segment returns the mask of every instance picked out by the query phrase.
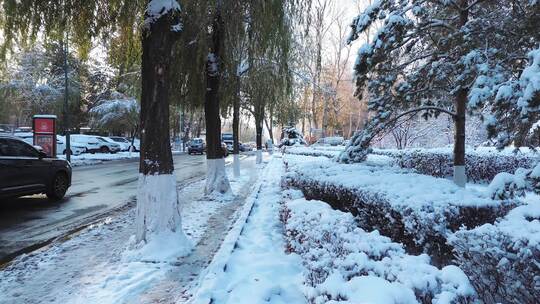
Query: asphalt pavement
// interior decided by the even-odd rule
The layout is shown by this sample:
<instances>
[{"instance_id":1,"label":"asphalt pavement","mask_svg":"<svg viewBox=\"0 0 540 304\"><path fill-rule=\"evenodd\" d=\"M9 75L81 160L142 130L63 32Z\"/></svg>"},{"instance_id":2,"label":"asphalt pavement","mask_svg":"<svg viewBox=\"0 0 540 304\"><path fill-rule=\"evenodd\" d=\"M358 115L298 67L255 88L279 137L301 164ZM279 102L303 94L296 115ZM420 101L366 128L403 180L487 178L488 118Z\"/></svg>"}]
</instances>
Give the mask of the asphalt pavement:
<instances>
[{"instance_id":1,"label":"asphalt pavement","mask_svg":"<svg viewBox=\"0 0 540 304\"><path fill-rule=\"evenodd\" d=\"M50 201L43 195L38 195L12 199L0 200L0 263L7 261L18 255L42 246L48 242L76 230L104 217L134 206L138 176L138 159L113 161L90 166L73 167L72 185L63 200L56 202ZM175 173L179 184L190 182L204 177L206 166L205 156L183 155L174 155ZM232 161L232 157L228 157L227 161Z\"/></svg>"}]
</instances>

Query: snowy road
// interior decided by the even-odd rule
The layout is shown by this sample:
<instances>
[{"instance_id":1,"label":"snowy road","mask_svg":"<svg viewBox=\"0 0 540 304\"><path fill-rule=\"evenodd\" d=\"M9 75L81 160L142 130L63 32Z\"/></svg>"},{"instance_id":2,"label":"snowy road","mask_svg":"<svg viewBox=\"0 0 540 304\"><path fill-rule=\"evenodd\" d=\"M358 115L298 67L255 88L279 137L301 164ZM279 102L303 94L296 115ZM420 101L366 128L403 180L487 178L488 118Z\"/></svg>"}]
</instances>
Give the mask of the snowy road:
<instances>
[{"instance_id":1,"label":"snowy road","mask_svg":"<svg viewBox=\"0 0 540 304\"><path fill-rule=\"evenodd\" d=\"M242 161L242 177L232 178L232 168L227 168L232 190L229 194L221 197L207 196L201 191L205 182L205 178L194 178L179 186L183 230L194 246L193 250L188 256L179 258L177 262L166 262L132 259L128 249L130 238L135 232L134 218L136 208L125 208L109 213L100 220L65 239L53 242L49 245L25 255L21 255L0 269L0 304L19 303L23 304L52 303L74 304L91 303L113 304L124 303L180 303L190 299L204 271L233 225L236 221L248 195L252 192L264 165L255 165L255 157L249 157ZM204 163L204 159L199 159L199 163ZM204 170L205 166L199 166Z\"/></svg>"},{"instance_id":2,"label":"snowy road","mask_svg":"<svg viewBox=\"0 0 540 304\"><path fill-rule=\"evenodd\" d=\"M138 173L138 159L109 162L93 166L77 167L73 168L73 181L65 199L59 202L52 202L43 196L34 196L16 199L5 200L0 203L0 261L9 259L22 250L27 250L32 246L36 246L92 222L106 214L125 208L128 203L133 201L136 190ZM204 156L174 155L175 170L178 183L195 180L203 176L206 167Z\"/></svg>"}]
</instances>

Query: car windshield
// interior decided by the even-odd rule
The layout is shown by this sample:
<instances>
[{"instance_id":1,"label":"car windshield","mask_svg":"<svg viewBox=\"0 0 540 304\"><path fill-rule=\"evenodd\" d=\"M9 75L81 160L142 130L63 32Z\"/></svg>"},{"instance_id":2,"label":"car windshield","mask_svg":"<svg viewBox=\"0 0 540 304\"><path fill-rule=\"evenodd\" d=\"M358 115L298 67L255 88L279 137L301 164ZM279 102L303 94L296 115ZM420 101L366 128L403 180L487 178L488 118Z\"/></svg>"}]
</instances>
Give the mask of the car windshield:
<instances>
[{"instance_id":1,"label":"car windshield","mask_svg":"<svg viewBox=\"0 0 540 304\"><path fill-rule=\"evenodd\" d=\"M100 137L96 139L100 140L98 141L104 142L108 142L106 140Z\"/></svg>"},{"instance_id":2,"label":"car windshield","mask_svg":"<svg viewBox=\"0 0 540 304\"><path fill-rule=\"evenodd\" d=\"M202 142L202 139L194 139L190 142L192 142L192 144L202 144L203 140Z\"/></svg>"},{"instance_id":3,"label":"car windshield","mask_svg":"<svg viewBox=\"0 0 540 304\"><path fill-rule=\"evenodd\" d=\"M113 141L117 142L121 142L126 143L128 142L128 140L124 138L120 138L116 137L114 138L110 138L114 140Z\"/></svg>"}]
</instances>

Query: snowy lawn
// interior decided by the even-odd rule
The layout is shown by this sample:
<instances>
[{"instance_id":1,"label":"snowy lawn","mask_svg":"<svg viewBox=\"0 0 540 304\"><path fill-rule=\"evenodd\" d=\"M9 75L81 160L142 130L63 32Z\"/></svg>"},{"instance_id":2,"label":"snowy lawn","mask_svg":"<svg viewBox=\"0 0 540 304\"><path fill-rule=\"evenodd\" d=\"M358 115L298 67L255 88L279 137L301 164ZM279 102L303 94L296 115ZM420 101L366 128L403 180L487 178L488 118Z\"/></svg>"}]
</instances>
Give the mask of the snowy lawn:
<instances>
[{"instance_id":1,"label":"snowy lawn","mask_svg":"<svg viewBox=\"0 0 540 304\"><path fill-rule=\"evenodd\" d=\"M102 221L85 229L66 240L54 243L48 247L19 257L0 271L0 304L23 303L139 303L161 302L172 303L189 299L193 288L198 282L197 277L208 264L238 215L237 211L243 204L257 178L257 171L253 160L243 162L244 175L237 180L231 181L231 186L236 196L230 196L224 200L208 199L203 196L204 180L189 185L178 192L182 203L182 222L185 233L195 246L193 252L188 256L171 263L157 263L134 261L125 254L130 237L135 233L134 218L136 209L131 207L128 211ZM232 168L227 168L228 175L232 175Z\"/></svg>"}]
</instances>

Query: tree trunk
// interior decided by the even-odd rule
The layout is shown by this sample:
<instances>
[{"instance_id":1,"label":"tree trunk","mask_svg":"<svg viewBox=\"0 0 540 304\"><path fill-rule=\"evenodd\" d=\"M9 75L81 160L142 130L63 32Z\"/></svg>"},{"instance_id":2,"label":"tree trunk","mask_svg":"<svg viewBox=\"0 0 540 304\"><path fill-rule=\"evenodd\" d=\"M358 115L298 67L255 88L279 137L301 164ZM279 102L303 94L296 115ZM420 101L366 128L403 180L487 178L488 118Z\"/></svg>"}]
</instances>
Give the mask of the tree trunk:
<instances>
[{"instance_id":1,"label":"tree trunk","mask_svg":"<svg viewBox=\"0 0 540 304\"><path fill-rule=\"evenodd\" d=\"M455 128L454 147L453 153L454 163L454 170L453 179L456 184L461 187L465 187L466 182L465 161L465 118L468 89L460 89L457 94L455 99L455 103L456 115L454 119Z\"/></svg>"},{"instance_id":2,"label":"tree trunk","mask_svg":"<svg viewBox=\"0 0 540 304\"><path fill-rule=\"evenodd\" d=\"M220 80L221 75L220 70L220 61L223 31L223 22L221 14L221 1L218 1L211 29L210 51L207 58L206 69L207 84L204 109L205 109L206 134L207 152L207 176L205 190L205 194L210 194L215 192L223 194L230 190L230 185L225 171L224 152L221 145L221 128L219 92Z\"/></svg>"},{"instance_id":3,"label":"tree trunk","mask_svg":"<svg viewBox=\"0 0 540 304\"><path fill-rule=\"evenodd\" d=\"M456 115L454 119L455 128L454 132L454 151L453 149L454 165L453 180L455 184L464 188L467 180L465 166L465 118L468 93L468 89L462 87L457 93L455 100L455 109ZM468 7L468 0L460 0L459 6L464 9L460 11L460 26L462 27L468 22L468 10L464 8Z\"/></svg>"},{"instance_id":4,"label":"tree trunk","mask_svg":"<svg viewBox=\"0 0 540 304\"><path fill-rule=\"evenodd\" d=\"M328 119L329 109L329 105L328 98L325 97L324 100L323 104L324 104L323 112L322 125L322 136L323 138L327 137Z\"/></svg>"},{"instance_id":5,"label":"tree trunk","mask_svg":"<svg viewBox=\"0 0 540 304\"><path fill-rule=\"evenodd\" d=\"M240 118L239 120L240 112L240 78L238 75L236 78L236 91L235 98L233 104L233 169L234 177L238 178L240 176L239 143L239 126Z\"/></svg>"},{"instance_id":6,"label":"tree trunk","mask_svg":"<svg viewBox=\"0 0 540 304\"><path fill-rule=\"evenodd\" d=\"M163 238L156 235L174 235L169 240L173 239L177 241L166 246L174 246L175 257L185 254L190 250L189 242L182 231L180 212L176 187L176 178L173 172L174 168L169 138L169 70L171 59L171 49L179 34L170 30L172 25L178 23L177 12L172 11L144 27L142 35L142 74L141 113L140 117L141 139L140 175L138 185L137 208L137 220L136 238L137 244L145 244L151 242L160 242ZM146 258L155 252L143 252Z\"/></svg>"},{"instance_id":7,"label":"tree trunk","mask_svg":"<svg viewBox=\"0 0 540 304\"><path fill-rule=\"evenodd\" d=\"M256 145L257 149L256 154L256 164L258 164L262 163L262 134L263 128L264 112L264 108L260 110L258 114L257 112L255 116L256 130Z\"/></svg>"}]
</instances>

